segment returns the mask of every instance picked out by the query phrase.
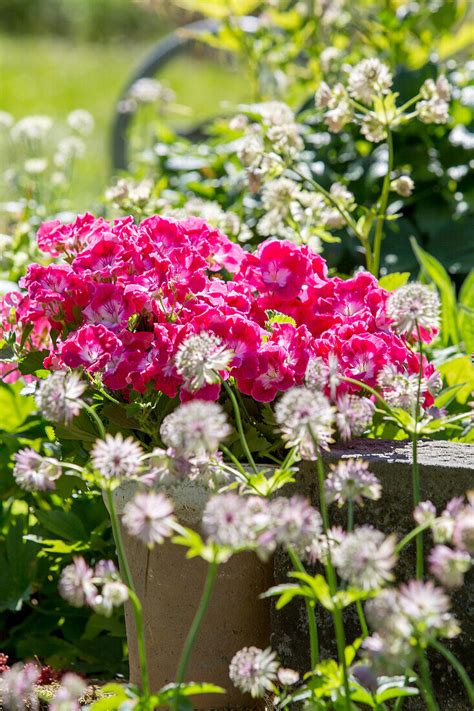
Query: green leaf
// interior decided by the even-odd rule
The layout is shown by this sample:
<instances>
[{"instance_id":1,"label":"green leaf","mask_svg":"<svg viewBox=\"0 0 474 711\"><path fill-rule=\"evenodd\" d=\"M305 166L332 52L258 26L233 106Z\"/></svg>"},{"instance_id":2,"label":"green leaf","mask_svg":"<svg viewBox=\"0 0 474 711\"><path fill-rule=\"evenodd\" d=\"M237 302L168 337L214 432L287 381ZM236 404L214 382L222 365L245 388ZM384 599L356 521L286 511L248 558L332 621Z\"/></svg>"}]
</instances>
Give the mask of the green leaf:
<instances>
[{"instance_id":1,"label":"green leaf","mask_svg":"<svg viewBox=\"0 0 474 711\"><path fill-rule=\"evenodd\" d=\"M469 356L460 356L440 365L439 370L449 386L462 385L456 395L457 402L464 404L470 399L472 390L474 390L474 369Z\"/></svg>"},{"instance_id":2,"label":"green leaf","mask_svg":"<svg viewBox=\"0 0 474 711\"><path fill-rule=\"evenodd\" d=\"M26 354L19 362L18 367L20 371L23 375L28 375L33 374L37 371L43 369L44 367L43 363L46 356L49 355L49 351L46 350L42 351L32 351Z\"/></svg>"},{"instance_id":3,"label":"green leaf","mask_svg":"<svg viewBox=\"0 0 474 711\"><path fill-rule=\"evenodd\" d=\"M420 247L414 237L410 237L410 241L415 255L423 271L429 279L435 284L439 291L441 300L441 311L442 321L441 336L442 340L445 345L449 343L457 344L460 340L460 331L458 321L458 314L455 290L448 274L440 262Z\"/></svg>"},{"instance_id":4,"label":"green leaf","mask_svg":"<svg viewBox=\"0 0 474 711\"><path fill-rule=\"evenodd\" d=\"M382 288L388 291L393 291L398 288L405 285L408 281L410 276L410 272L394 272L384 276L379 279L379 283Z\"/></svg>"},{"instance_id":5,"label":"green leaf","mask_svg":"<svg viewBox=\"0 0 474 711\"><path fill-rule=\"evenodd\" d=\"M0 610L20 610L24 601L31 595L31 582L37 558L38 546L24 537L26 521L25 517L16 515L10 522L5 542L0 547Z\"/></svg>"},{"instance_id":6,"label":"green leaf","mask_svg":"<svg viewBox=\"0 0 474 711\"><path fill-rule=\"evenodd\" d=\"M80 518L72 512L57 509L47 512L37 510L36 515L41 525L49 531L57 535L61 538L73 542L86 540L87 536L85 528Z\"/></svg>"},{"instance_id":7,"label":"green leaf","mask_svg":"<svg viewBox=\"0 0 474 711\"><path fill-rule=\"evenodd\" d=\"M414 687L405 687L401 688L397 687L387 689L381 693L376 693L376 699L377 703L382 703L389 700L401 697L417 696L420 692Z\"/></svg>"},{"instance_id":8,"label":"green leaf","mask_svg":"<svg viewBox=\"0 0 474 711\"><path fill-rule=\"evenodd\" d=\"M321 575L312 576L306 573L296 572L289 573L290 577L296 578L306 583L308 587L311 591L316 601L321 603L320 604L328 610L334 610L334 601L330 593L329 587L324 577Z\"/></svg>"},{"instance_id":9,"label":"green leaf","mask_svg":"<svg viewBox=\"0 0 474 711\"><path fill-rule=\"evenodd\" d=\"M459 303L461 307L459 311L459 324L463 341L464 341L466 352L470 353L474 351L474 270L472 270L466 278L461 288L459 296Z\"/></svg>"},{"instance_id":10,"label":"green leaf","mask_svg":"<svg viewBox=\"0 0 474 711\"><path fill-rule=\"evenodd\" d=\"M0 381L0 429L10 432L15 433L25 421L28 416L36 407L32 397L21 395L20 392L24 386L20 382L9 385Z\"/></svg>"}]
</instances>

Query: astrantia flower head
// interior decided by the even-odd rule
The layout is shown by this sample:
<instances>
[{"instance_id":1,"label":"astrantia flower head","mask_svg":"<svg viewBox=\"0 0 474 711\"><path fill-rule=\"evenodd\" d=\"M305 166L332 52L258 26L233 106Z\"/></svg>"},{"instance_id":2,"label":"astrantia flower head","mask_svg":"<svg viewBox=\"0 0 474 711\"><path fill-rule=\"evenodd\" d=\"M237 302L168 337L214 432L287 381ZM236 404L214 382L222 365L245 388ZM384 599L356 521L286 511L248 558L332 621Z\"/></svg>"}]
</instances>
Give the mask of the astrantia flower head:
<instances>
[{"instance_id":1,"label":"astrantia flower head","mask_svg":"<svg viewBox=\"0 0 474 711\"><path fill-rule=\"evenodd\" d=\"M170 536L173 531L172 527L175 520L173 513L174 509L171 500L161 493L139 493L125 506L122 521L129 534L140 539L150 548L157 544L161 544L165 538Z\"/></svg>"},{"instance_id":2,"label":"astrantia flower head","mask_svg":"<svg viewBox=\"0 0 474 711\"><path fill-rule=\"evenodd\" d=\"M280 667L277 672L278 680L283 686L291 686L297 683L300 678L300 674L295 670L288 668Z\"/></svg>"},{"instance_id":3,"label":"astrantia flower head","mask_svg":"<svg viewBox=\"0 0 474 711\"><path fill-rule=\"evenodd\" d=\"M83 405L81 398L86 388L86 384L83 382L78 374L74 372L70 373L63 371L56 371L50 375L47 379L40 381L35 396L35 400L41 412L45 418L53 422L67 425L78 415Z\"/></svg>"},{"instance_id":4,"label":"astrantia flower head","mask_svg":"<svg viewBox=\"0 0 474 711\"><path fill-rule=\"evenodd\" d=\"M472 555L474 555L474 501L471 499L468 505L462 508L455 518L452 537L453 544L461 550L469 552Z\"/></svg>"},{"instance_id":5,"label":"astrantia flower head","mask_svg":"<svg viewBox=\"0 0 474 711\"><path fill-rule=\"evenodd\" d=\"M436 508L431 501L427 500L427 501L420 502L414 510L413 515L414 519L418 525L430 524L433 523L436 517Z\"/></svg>"},{"instance_id":6,"label":"astrantia flower head","mask_svg":"<svg viewBox=\"0 0 474 711\"><path fill-rule=\"evenodd\" d=\"M319 554L319 539L322 532L322 520L318 511L311 506L308 500L303 497L296 495L290 498L280 497L272 501L270 505L272 521L271 527L275 542L285 547L293 547L302 558L315 562Z\"/></svg>"},{"instance_id":7,"label":"astrantia flower head","mask_svg":"<svg viewBox=\"0 0 474 711\"><path fill-rule=\"evenodd\" d=\"M256 549L256 551L264 556L267 548L274 548L274 536L265 536L265 543L260 540L263 535L268 533L272 520L268 502L260 497L243 497L233 493L215 495L207 503L204 511L202 523L203 530L209 541L235 549L248 547Z\"/></svg>"},{"instance_id":8,"label":"astrantia flower head","mask_svg":"<svg viewBox=\"0 0 474 711\"><path fill-rule=\"evenodd\" d=\"M366 103L371 103L373 95L387 94L394 80L388 67L377 59L373 58L363 60L353 67L350 73L348 81L348 90L350 95Z\"/></svg>"},{"instance_id":9,"label":"astrantia flower head","mask_svg":"<svg viewBox=\"0 0 474 711\"><path fill-rule=\"evenodd\" d=\"M61 573L59 581L59 593L68 603L74 607L81 607L91 602L97 594L97 589L93 581L94 575L94 571L86 562L83 557L76 557L71 565L66 566Z\"/></svg>"},{"instance_id":10,"label":"astrantia flower head","mask_svg":"<svg viewBox=\"0 0 474 711\"><path fill-rule=\"evenodd\" d=\"M410 374L398 372L396 368L389 364L384 366L380 371L377 377L377 382L382 391L383 397L390 406L400 408L410 413L414 413L418 399L418 376L415 374Z\"/></svg>"},{"instance_id":11,"label":"astrantia flower head","mask_svg":"<svg viewBox=\"0 0 474 711\"><path fill-rule=\"evenodd\" d=\"M326 564L331 556L332 557L337 547L343 542L347 535L343 528L339 526L332 526L320 538L319 545L319 557L322 563Z\"/></svg>"},{"instance_id":12,"label":"astrantia flower head","mask_svg":"<svg viewBox=\"0 0 474 711\"><path fill-rule=\"evenodd\" d=\"M214 454L222 441L230 435L231 429L224 412L219 404L200 400L194 400L181 405L163 420L160 431L161 437L166 446L171 447L177 456L188 457L204 454Z\"/></svg>"},{"instance_id":13,"label":"astrantia flower head","mask_svg":"<svg viewBox=\"0 0 474 711\"><path fill-rule=\"evenodd\" d=\"M346 536L339 546L335 548L333 555L333 561L341 577L349 582L352 586L367 590L377 589L393 579L392 571L396 562L395 546L396 540L394 536L385 537L383 533L367 525L357 528Z\"/></svg>"},{"instance_id":14,"label":"astrantia flower head","mask_svg":"<svg viewBox=\"0 0 474 711\"><path fill-rule=\"evenodd\" d=\"M401 334L411 334L416 331L417 327L424 329L430 333L437 333L440 323L440 302L437 292L428 286L413 282L401 287L390 294L387 304L387 314L397 332Z\"/></svg>"},{"instance_id":15,"label":"astrantia flower head","mask_svg":"<svg viewBox=\"0 0 474 711\"><path fill-rule=\"evenodd\" d=\"M81 707L79 700L87 688L84 680L74 673L68 672L62 676L61 681L60 688L56 691L52 700L49 704L48 711L80 711Z\"/></svg>"},{"instance_id":16,"label":"astrantia flower head","mask_svg":"<svg viewBox=\"0 0 474 711\"><path fill-rule=\"evenodd\" d=\"M443 636L454 637L460 632L455 619L450 612L450 600L443 590L435 586L431 581L426 582L413 580L401 587L399 593L399 605L402 612L411 623L418 634L433 634L438 633Z\"/></svg>"},{"instance_id":17,"label":"astrantia flower head","mask_svg":"<svg viewBox=\"0 0 474 711\"><path fill-rule=\"evenodd\" d=\"M297 446L300 456L304 459L313 460L317 458L318 450L327 448L328 444L333 441L332 437L334 417L334 410L329 401L322 393L303 388L296 387L289 390L282 396L275 409L275 418L287 447Z\"/></svg>"},{"instance_id":18,"label":"astrantia flower head","mask_svg":"<svg viewBox=\"0 0 474 711\"><path fill-rule=\"evenodd\" d=\"M399 195L403 197L409 197L412 193L415 186L414 182L410 176L406 175L402 175L397 178L391 182L391 189L395 191Z\"/></svg>"},{"instance_id":19,"label":"astrantia flower head","mask_svg":"<svg viewBox=\"0 0 474 711\"><path fill-rule=\"evenodd\" d=\"M350 458L340 461L336 466L332 466L329 474L326 479L325 486L326 498L328 503L337 502L340 507L348 501L353 501L359 504L363 504L363 498L367 498L373 500L379 499L381 495L381 485L377 477L368 470L369 464L359 459Z\"/></svg>"},{"instance_id":20,"label":"astrantia flower head","mask_svg":"<svg viewBox=\"0 0 474 711\"><path fill-rule=\"evenodd\" d=\"M26 707L31 711L37 711L39 704L37 695L35 691L35 685L40 674L40 669L38 665L31 663L24 664L20 663L15 665L3 673L0 677L0 696L2 703L2 707L9 711L24 711Z\"/></svg>"},{"instance_id":21,"label":"astrantia flower head","mask_svg":"<svg viewBox=\"0 0 474 711\"><path fill-rule=\"evenodd\" d=\"M137 477L141 471L143 460L144 452L139 443L131 437L124 438L120 432L115 435L106 434L105 439L101 440L97 440L91 452L91 462L94 469L106 480L114 480L118 481L124 479Z\"/></svg>"},{"instance_id":22,"label":"astrantia flower head","mask_svg":"<svg viewBox=\"0 0 474 711\"><path fill-rule=\"evenodd\" d=\"M186 388L191 391L199 390L206 384L219 383L222 374L228 367L234 356L233 352L222 343L221 339L211 333L202 332L187 338L178 348L175 361L177 373L183 377Z\"/></svg>"},{"instance_id":23,"label":"astrantia flower head","mask_svg":"<svg viewBox=\"0 0 474 711\"><path fill-rule=\"evenodd\" d=\"M444 586L450 588L456 588L463 586L464 574L471 568L471 556L467 552L459 550L454 550L444 545L437 545L432 550L429 557L430 571L439 581Z\"/></svg>"},{"instance_id":24,"label":"astrantia flower head","mask_svg":"<svg viewBox=\"0 0 474 711\"><path fill-rule=\"evenodd\" d=\"M34 450L30 448L24 448L15 453L14 458L14 462L13 475L17 484L22 488L28 491L46 491L54 489L56 480L61 476L62 472L60 464L56 459L48 457L43 457Z\"/></svg>"},{"instance_id":25,"label":"astrantia flower head","mask_svg":"<svg viewBox=\"0 0 474 711\"><path fill-rule=\"evenodd\" d=\"M253 698L259 698L263 696L265 692L272 689L273 685L277 678L277 673L279 666L275 653L269 647L265 650L254 647L245 647L234 655L229 668L229 677L235 686L245 693L250 693Z\"/></svg>"},{"instance_id":26,"label":"astrantia flower head","mask_svg":"<svg viewBox=\"0 0 474 711\"><path fill-rule=\"evenodd\" d=\"M368 428L372 422L375 410L375 405L370 399L344 393L337 398L337 404L336 424L343 440L348 440L352 438L361 436Z\"/></svg>"},{"instance_id":27,"label":"astrantia flower head","mask_svg":"<svg viewBox=\"0 0 474 711\"><path fill-rule=\"evenodd\" d=\"M104 583L100 592L90 601L90 605L93 610L99 614L109 617L111 616L114 608L122 606L129 596L128 587L118 580Z\"/></svg>"}]
</instances>

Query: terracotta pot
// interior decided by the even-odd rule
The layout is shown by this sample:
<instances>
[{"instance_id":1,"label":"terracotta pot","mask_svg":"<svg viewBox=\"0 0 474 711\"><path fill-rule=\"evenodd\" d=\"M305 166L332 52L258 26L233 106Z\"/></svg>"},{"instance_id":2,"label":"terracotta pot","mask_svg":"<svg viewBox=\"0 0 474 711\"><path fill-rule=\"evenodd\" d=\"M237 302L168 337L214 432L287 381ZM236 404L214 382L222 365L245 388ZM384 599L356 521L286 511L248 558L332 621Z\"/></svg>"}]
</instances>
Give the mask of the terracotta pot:
<instances>
[{"instance_id":1,"label":"terracotta pot","mask_svg":"<svg viewBox=\"0 0 474 711\"><path fill-rule=\"evenodd\" d=\"M193 650L186 677L186 681L211 682L227 689L226 695L195 696L193 700L193 709L259 709L258 702L241 694L230 682L228 674L229 663L235 652L245 646L267 647L270 642L270 601L259 599L259 595L273 584L273 565L271 561L263 564L254 553L243 553L233 557L224 565L220 566L213 595ZM151 688L155 690L175 680L179 657L201 596L207 571L207 564L200 559L185 559L185 548L168 542L149 551L139 540L130 537L123 531L125 547L136 589L143 606ZM202 487L187 483L167 491L175 501L176 514L181 524L198 529L208 492ZM126 624L129 649L130 681L139 684L140 678L132 609L126 605ZM136 484L126 482L113 493L119 515L136 490Z\"/></svg>"}]
</instances>

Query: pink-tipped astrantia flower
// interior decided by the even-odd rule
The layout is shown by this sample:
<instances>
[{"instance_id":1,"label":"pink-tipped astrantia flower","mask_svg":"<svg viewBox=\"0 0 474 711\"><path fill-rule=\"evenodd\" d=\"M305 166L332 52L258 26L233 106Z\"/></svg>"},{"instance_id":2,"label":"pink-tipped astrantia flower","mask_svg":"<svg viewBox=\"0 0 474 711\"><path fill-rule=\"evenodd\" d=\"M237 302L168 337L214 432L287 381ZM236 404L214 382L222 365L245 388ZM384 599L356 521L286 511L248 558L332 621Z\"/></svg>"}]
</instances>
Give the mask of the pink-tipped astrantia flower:
<instances>
[{"instance_id":1,"label":"pink-tipped astrantia flower","mask_svg":"<svg viewBox=\"0 0 474 711\"><path fill-rule=\"evenodd\" d=\"M371 425L375 410L375 405L369 398L344 393L337 398L336 405L337 410L336 417L336 424L343 440L348 440L362 435Z\"/></svg>"},{"instance_id":2,"label":"pink-tipped astrantia flower","mask_svg":"<svg viewBox=\"0 0 474 711\"><path fill-rule=\"evenodd\" d=\"M177 373L183 377L186 388L192 392L199 390L205 385L219 383L222 376L227 369L234 356L233 352L222 343L221 339L211 333L201 331L201 333L189 336L178 348L175 360Z\"/></svg>"},{"instance_id":3,"label":"pink-tipped astrantia flower","mask_svg":"<svg viewBox=\"0 0 474 711\"><path fill-rule=\"evenodd\" d=\"M211 455L215 453L219 446L232 432L223 409L216 403L198 400L194 400L181 405L163 420L160 431L161 438L166 445L173 449L176 457L191 457L206 454Z\"/></svg>"},{"instance_id":4,"label":"pink-tipped astrantia flower","mask_svg":"<svg viewBox=\"0 0 474 711\"><path fill-rule=\"evenodd\" d=\"M124 438L120 432L115 435L106 434L105 439L101 440L97 440L91 452L91 462L94 469L106 480L118 480L137 477L141 471L143 460L144 452L139 443L131 437Z\"/></svg>"},{"instance_id":5,"label":"pink-tipped astrantia flower","mask_svg":"<svg viewBox=\"0 0 474 711\"><path fill-rule=\"evenodd\" d=\"M2 706L8 711L24 711L26 708L35 711L39 708L38 698L35 689L35 685L38 679L40 673L40 669L38 665L31 663L24 664L19 663L1 674L0 679L0 697L2 701Z\"/></svg>"},{"instance_id":6,"label":"pink-tipped astrantia flower","mask_svg":"<svg viewBox=\"0 0 474 711\"><path fill-rule=\"evenodd\" d=\"M445 545L436 545L432 550L429 556L430 571L442 585L448 588L453 588L462 587L464 580L464 575L470 568L472 563L470 554L461 550L454 550Z\"/></svg>"},{"instance_id":7,"label":"pink-tipped astrantia flower","mask_svg":"<svg viewBox=\"0 0 474 711\"><path fill-rule=\"evenodd\" d=\"M393 569L397 560L395 549L396 540L394 536L388 536L370 526L366 525L357 528L346 536L339 546L335 548L332 559L341 577L355 587L365 590L373 590L381 587L393 579Z\"/></svg>"},{"instance_id":8,"label":"pink-tipped astrantia flower","mask_svg":"<svg viewBox=\"0 0 474 711\"><path fill-rule=\"evenodd\" d=\"M59 582L59 591L61 595L68 603L74 607L81 607L91 602L97 594L97 589L93 581L94 575L94 571L86 562L83 557L75 557L73 563L67 566L62 570Z\"/></svg>"},{"instance_id":9,"label":"pink-tipped astrantia flower","mask_svg":"<svg viewBox=\"0 0 474 711\"><path fill-rule=\"evenodd\" d=\"M163 494L150 492L148 493L139 493L125 506L122 521L130 535L138 538L151 548L156 544L160 544L172 534L175 519L173 514L174 508L170 499Z\"/></svg>"},{"instance_id":10,"label":"pink-tipped astrantia flower","mask_svg":"<svg viewBox=\"0 0 474 711\"><path fill-rule=\"evenodd\" d=\"M422 329L429 334L435 334L439 331L440 319L440 302L437 292L430 287L419 283L410 283L392 292L387 303L387 315L391 320L396 331L401 334L417 334L417 328Z\"/></svg>"},{"instance_id":11,"label":"pink-tipped astrantia flower","mask_svg":"<svg viewBox=\"0 0 474 711\"><path fill-rule=\"evenodd\" d=\"M235 654L231 661L229 669L229 676L233 684L243 692L250 693L253 698L260 698L264 695L266 691L271 690L277 678L277 673L279 666L275 653L269 648L265 650L254 647L245 647Z\"/></svg>"},{"instance_id":12,"label":"pink-tipped astrantia flower","mask_svg":"<svg viewBox=\"0 0 474 711\"><path fill-rule=\"evenodd\" d=\"M80 699L86 690L87 686L84 680L73 672L68 672L61 677L61 681L59 689L55 693L53 698L49 704L48 711L80 711L81 707Z\"/></svg>"},{"instance_id":13,"label":"pink-tipped astrantia flower","mask_svg":"<svg viewBox=\"0 0 474 711\"><path fill-rule=\"evenodd\" d=\"M348 458L340 461L336 466L332 466L325 482L325 492L328 503L336 502L340 506L350 501L363 505L363 498L374 500L380 499L381 494L381 485L377 477L368 470L369 464L361 459Z\"/></svg>"},{"instance_id":14,"label":"pink-tipped astrantia flower","mask_svg":"<svg viewBox=\"0 0 474 711\"><path fill-rule=\"evenodd\" d=\"M39 409L44 417L53 422L65 425L69 424L79 413L83 406L81 398L86 389L86 384L81 379L80 375L74 372L70 373L66 371L56 371L46 379L39 382L35 396L35 400Z\"/></svg>"},{"instance_id":15,"label":"pink-tipped astrantia flower","mask_svg":"<svg viewBox=\"0 0 474 711\"><path fill-rule=\"evenodd\" d=\"M28 491L49 491L54 489L56 480L62 475L62 469L59 463L56 459L42 456L34 450L30 448L24 448L15 453L14 458L14 462L13 475L17 484L22 488Z\"/></svg>"},{"instance_id":16,"label":"pink-tipped astrantia flower","mask_svg":"<svg viewBox=\"0 0 474 711\"><path fill-rule=\"evenodd\" d=\"M312 460L316 459L320 450L328 448L328 444L333 441L332 436L333 432L334 410L329 401L322 393L304 388L293 388L284 394L279 401L275 409L275 418L287 447L297 447L299 453L302 458Z\"/></svg>"}]
</instances>

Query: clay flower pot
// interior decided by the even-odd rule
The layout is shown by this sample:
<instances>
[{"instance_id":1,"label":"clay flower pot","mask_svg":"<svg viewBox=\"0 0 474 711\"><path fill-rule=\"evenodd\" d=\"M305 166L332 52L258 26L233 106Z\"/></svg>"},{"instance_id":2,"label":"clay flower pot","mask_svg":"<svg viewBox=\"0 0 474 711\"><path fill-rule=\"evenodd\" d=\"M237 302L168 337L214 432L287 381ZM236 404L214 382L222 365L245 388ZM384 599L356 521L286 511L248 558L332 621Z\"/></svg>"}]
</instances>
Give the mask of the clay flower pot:
<instances>
[{"instance_id":1,"label":"clay flower pot","mask_svg":"<svg viewBox=\"0 0 474 711\"><path fill-rule=\"evenodd\" d=\"M220 566L214 592L194 647L186 676L186 681L211 682L227 689L226 695L198 696L193 698L193 709L257 709L259 705L257 701L242 695L231 683L228 674L229 663L235 652L245 646L267 647L270 643L270 601L259 599L259 595L273 585L273 565L271 561L264 563L253 553L242 553L231 558L227 563ZM207 571L207 563L199 558L185 559L185 548L168 542L149 550L138 540L131 537L122 529L126 552L137 592L143 606L151 688L155 690L175 680L179 657L201 596ZM184 482L165 491L173 498L177 517L182 524L198 530L209 493L205 488L193 482ZM125 615L129 649L130 679L131 683L139 683L140 676L132 610L126 605ZM137 485L133 482L126 482L114 491L114 497L117 513L121 514L125 505L136 493Z\"/></svg>"}]
</instances>

